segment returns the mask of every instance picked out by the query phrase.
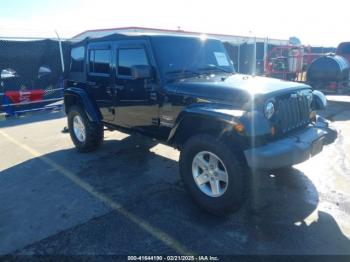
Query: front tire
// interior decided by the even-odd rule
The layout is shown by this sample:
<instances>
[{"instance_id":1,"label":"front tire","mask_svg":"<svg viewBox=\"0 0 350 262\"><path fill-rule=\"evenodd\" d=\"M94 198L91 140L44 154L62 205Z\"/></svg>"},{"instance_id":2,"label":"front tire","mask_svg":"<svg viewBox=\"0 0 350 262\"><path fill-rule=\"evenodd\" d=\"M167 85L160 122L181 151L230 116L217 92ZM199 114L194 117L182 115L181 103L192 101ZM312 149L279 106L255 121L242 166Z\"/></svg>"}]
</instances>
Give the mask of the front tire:
<instances>
[{"instance_id":1,"label":"front tire","mask_svg":"<svg viewBox=\"0 0 350 262\"><path fill-rule=\"evenodd\" d=\"M81 107L77 106L73 106L69 108L68 119L68 126L70 135L73 142L75 146L79 152L88 152L96 150L102 143L104 134L103 125L100 123L91 122L88 118L85 112Z\"/></svg>"},{"instance_id":2,"label":"front tire","mask_svg":"<svg viewBox=\"0 0 350 262\"><path fill-rule=\"evenodd\" d=\"M193 136L186 142L181 152L179 164L181 177L187 190L195 201L203 208L209 212L216 215L225 215L238 209L243 202L245 190L245 179L243 169L236 155L228 145L211 135L203 134Z\"/></svg>"}]
</instances>

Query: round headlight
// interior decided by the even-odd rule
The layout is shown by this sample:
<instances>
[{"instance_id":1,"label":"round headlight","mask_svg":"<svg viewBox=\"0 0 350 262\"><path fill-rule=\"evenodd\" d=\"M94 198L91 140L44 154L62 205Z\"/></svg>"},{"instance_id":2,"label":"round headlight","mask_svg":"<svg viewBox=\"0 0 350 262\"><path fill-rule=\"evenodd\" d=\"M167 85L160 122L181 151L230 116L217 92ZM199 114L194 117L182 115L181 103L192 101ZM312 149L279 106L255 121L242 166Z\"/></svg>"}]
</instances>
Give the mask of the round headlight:
<instances>
[{"instance_id":1,"label":"round headlight","mask_svg":"<svg viewBox=\"0 0 350 262\"><path fill-rule=\"evenodd\" d=\"M274 104L272 102L268 102L265 106L264 110L264 114L267 119L270 119L273 115L275 111Z\"/></svg>"}]
</instances>

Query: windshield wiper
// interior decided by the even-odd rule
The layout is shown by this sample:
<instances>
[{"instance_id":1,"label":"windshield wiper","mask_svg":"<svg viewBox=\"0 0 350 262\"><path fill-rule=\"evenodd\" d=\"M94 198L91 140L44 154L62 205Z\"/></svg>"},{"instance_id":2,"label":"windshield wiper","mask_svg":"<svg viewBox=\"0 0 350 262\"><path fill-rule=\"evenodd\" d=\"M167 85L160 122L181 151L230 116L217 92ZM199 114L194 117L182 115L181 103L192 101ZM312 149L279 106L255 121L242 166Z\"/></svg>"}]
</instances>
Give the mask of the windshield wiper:
<instances>
[{"instance_id":1,"label":"windshield wiper","mask_svg":"<svg viewBox=\"0 0 350 262\"><path fill-rule=\"evenodd\" d=\"M181 70L177 70L171 71L166 72L167 75L179 74L184 75L201 75L201 73L191 70L185 69Z\"/></svg>"},{"instance_id":2,"label":"windshield wiper","mask_svg":"<svg viewBox=\"0 0 350 262\"><path fill-rule=\"evenodd\" d=\"M195 71L195 70L184 69L180 70L175 70L166 72L167 75L176 75L175 79L176 78L179 76L182 77L189 77L196 76L200 77L204 75L212 74L212 71L219 71L231 74L235 73L233 72L235 71L230 71L221 67L211 64L209 64L209 65L205 67L199 68Z\"/></svg>"},{"instance_id":3,"label":"windshield wiper","mask_svg":"<svg viewBox=\"0 0 350 262\"><path fill-rule=\"evenodd\" d=\"M198 70L203 71L212 71L214 70L223 72L228 73L232 73L233 75L234 71L231 71L227 69L223 68L219 66L217 66L213 64L209 64L208 66L204 67L198 68Z\"/></svg>"}]
</instances>

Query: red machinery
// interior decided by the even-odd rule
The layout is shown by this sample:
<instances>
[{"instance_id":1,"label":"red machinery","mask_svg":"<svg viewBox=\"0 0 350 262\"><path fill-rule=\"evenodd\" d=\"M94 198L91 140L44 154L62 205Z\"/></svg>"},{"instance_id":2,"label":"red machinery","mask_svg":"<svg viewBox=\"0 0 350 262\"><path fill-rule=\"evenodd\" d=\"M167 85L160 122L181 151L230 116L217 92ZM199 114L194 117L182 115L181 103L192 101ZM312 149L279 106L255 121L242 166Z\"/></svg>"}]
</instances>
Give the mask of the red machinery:
<instances>
[{"instance_id":1,"label":"red machinery","mask_svg":"<svg viewBox=\"0 0 350 262\"><path fill-rule=\"evenodd\" d=\"M290 45L286 46L277 46L270 50L267 55L265 61L264 66L265 76L272 77L285 80L302 82L305 81L305 72L308 65L315 59L321 56L321 54L315 54L311 53L311 47L301 46L295 46Z\"/></svg>"}]
</instances>

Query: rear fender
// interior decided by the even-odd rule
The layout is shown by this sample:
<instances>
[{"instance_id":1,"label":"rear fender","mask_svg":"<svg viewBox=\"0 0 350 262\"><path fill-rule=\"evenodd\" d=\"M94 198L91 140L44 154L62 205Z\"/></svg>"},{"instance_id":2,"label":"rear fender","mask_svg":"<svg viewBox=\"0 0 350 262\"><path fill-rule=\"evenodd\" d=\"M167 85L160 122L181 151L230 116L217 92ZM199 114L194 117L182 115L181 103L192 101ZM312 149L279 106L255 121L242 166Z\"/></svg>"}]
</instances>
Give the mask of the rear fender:
<instances>
[{"instance_id":1,"label":"rear fender","mask_svg":"<svg viewBox=\"0 0 350 262\"><path fill-rule=\"evenodd\" d=\"M89 120L93 122L99 122L102 120L102 116L97 106L84 90L76 88L68 88L64 90L64 100L66 115L69 111L69 108L73 105L80 105L87 115Z\"/></svg>"}]
</instances>

